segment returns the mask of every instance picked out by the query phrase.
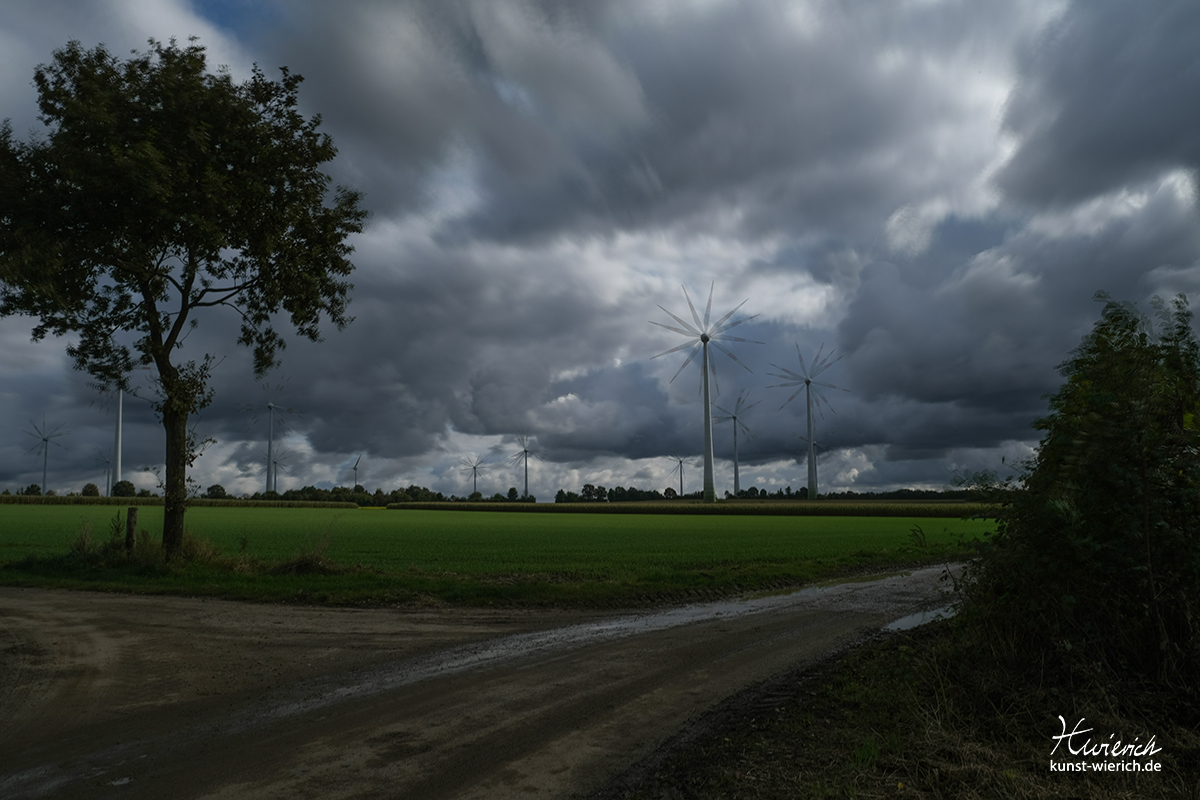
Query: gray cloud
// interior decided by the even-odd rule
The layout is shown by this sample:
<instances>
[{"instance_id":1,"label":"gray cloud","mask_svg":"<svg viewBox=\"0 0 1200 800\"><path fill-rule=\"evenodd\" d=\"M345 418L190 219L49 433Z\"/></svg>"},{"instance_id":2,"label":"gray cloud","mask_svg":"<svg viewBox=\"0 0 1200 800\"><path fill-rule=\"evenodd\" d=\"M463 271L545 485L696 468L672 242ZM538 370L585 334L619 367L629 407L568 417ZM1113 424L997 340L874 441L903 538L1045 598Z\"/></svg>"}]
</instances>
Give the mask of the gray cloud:
<instances>
[{"instance_id":1,"label":"gray cloud","mask_svg":"<svg viewBox=\"0 0 1200 800\"><path fill-rule=\"evenodd\" d=\"M999 185L1014 198L1033 203L1072 203L1179 168L1194 170L1200 165L1200 143L1194 133L1200 125L1200 109L1194 100L1200 92L1200 54L1195 46L1200 30L1200 6L1163 0L1133 4L1112 0L1073 2L1067 12L1022 53L1020 83L1006 110L1005 126L1021 140L1019 148L999 176Z\"/></svg>"},{"instance_id":2,"label":"gray cloud","mask_svg":"<svg viewBox=\"0 0 1200 800\"><path fill-rule=\"evenodd\" d=\"M21 2L0 9L3 73L0 96L19 133L34 122L31 69L72 36L120 53L146 40L201 33L215 64L287 66L307 78L300 92L306 113L319 113L339 148L335 179L365 191L372 225L357 241L353 325L318 345L293 338L270 382L283 403L298 409L281 435L293 456L285 486L348 481L357 455L369 488L419 482L449 493L470 491L457 462L465 451L494 453L487 491L505 491L517 478L503 461L517 435L532 435L544 456L530 471L531 489L543 499L586 482L663 487L672 482L666 454L700 451L701 415L696 365L669 383L686 354L650 358L682 340L647 323L682 309L681 282L701 303L711 282L719 314L748 296L745 336L768 344L736 348L752 374L717 355L723 401L746 387L762 400L749 419L756 437L740 443L744 484L802 485L803 397L785 406L770 363L796 368L795 342L808 358L823 344L844 357L823 377L851 391L831 394L832 409L818 423L823 481L838 489L947 484L955 469L991 468L1028 452L1060 363L1097 317L1096 289L1134 300L1200 288L1193 109L1195 11L1167 2L1155 13L1117 3L1071 3L1052 16L1035 0L848 5L840 3L422 2L288 3L248 18L229 3L114 2L106 15L79 1ZM63 356L64 341L28 342L28 320L0 322L0 487L15 489L41 478L27 421L67 422L72 432L51 458L52 485L65 490L102 478L95 451L111 448L113 418ZM245 407L264 399L229 317L206 317L181 355L217 354L216 399L197 426L218 441L197 463L196 480L250 492L261 487L266 425ZM127 406L126 472L161 462L162 439L144 402ZM731 481L731 434L727 425L716 430L719 480Z\"/></svg>"}]
</instances>

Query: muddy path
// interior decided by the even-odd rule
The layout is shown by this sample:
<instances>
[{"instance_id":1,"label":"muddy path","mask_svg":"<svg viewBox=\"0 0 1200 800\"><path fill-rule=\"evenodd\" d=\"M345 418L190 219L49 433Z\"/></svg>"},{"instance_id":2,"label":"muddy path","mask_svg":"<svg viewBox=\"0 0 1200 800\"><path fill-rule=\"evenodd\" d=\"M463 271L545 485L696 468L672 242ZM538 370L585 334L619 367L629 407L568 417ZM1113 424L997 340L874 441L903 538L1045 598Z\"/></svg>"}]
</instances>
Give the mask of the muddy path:
<instances>
[{"instance_id":1,"label":"muddy path","mask_svg":"<svg viewBox=\"0 0 1200 800\"><path fill-rule=\"evenodd\" d=\"M932 568L889 578L809 589L787 595L618 616L559 611L361 610L259 605L214 600L126 596L0 587L0 798L130 798L563 798L595 791L714 704L755 682L835 651L905 614L938 601L942 569Z\"/></svg>"}]
</instances>

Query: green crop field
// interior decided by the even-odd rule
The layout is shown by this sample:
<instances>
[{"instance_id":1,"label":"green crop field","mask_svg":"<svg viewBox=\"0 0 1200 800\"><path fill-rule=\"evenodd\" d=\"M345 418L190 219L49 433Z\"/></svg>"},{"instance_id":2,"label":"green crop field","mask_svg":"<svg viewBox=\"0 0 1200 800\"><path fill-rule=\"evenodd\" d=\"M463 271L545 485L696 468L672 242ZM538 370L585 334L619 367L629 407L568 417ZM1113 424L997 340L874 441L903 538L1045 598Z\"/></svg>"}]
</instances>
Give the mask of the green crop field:
<instances>
[{"instance_id":1,"label":"green crop field","mask_svg":"<svg viewBox=\"0 0 1200 800\"><path fill-rule=\"evenodd\" d=\"M980 537L991 525L990 521L915 517L865 517L564 514L456 511L304 508L198 507L188 511L188 530L220 551L224 564L193 567L73 569L61 557L86 530L94 542L107 542L115 508L83 505L0 505L0 583L212 594L255 599L303 599L336 602L410 602L420 599L464 603L575 603L634 604L689 594L715 595L786 587L856 571L942 561L962 556L960 542ZM139 510L139 526L158 538L163 508L146 505ZM296 574L286 563L315 556L332 567L317 574Z\"/></svg>"}]
</instances>

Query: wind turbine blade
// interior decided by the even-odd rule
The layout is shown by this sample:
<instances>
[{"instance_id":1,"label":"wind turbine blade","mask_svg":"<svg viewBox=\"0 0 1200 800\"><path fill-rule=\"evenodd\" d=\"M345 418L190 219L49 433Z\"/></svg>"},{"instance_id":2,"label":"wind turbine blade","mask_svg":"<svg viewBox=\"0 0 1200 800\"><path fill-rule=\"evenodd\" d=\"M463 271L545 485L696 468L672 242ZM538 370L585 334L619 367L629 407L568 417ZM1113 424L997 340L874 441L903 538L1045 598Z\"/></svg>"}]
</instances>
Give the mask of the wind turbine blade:
<instances>
[{"instance_id":1,"label":"wind turbine blade","mask_svg":"<svg viewBox=\"0 0 1200 800\"><path fill-rule=\"evenodd\" d=\"M800 343L796 341L796 356L800 361L800 374L804 375L805 381L809 376L809 368L804 361L804 354L800 352Z\"/></svg>"},{"instance_id":2,"label":"wind turbine blade","mask_svg":"<svg viewBox=\"0 0 1200 800\"><path fill-rule=\"evenodd\" d=\"M837 414L836 413L827 397L814 385L813 389L813 393L816 399L831 411L831 413Z\"/></svg>"},{"instance_id":3,"label":"wind turbine blade","mask_svg":"<svg viewBox=\"0 0 1200 800\"><path fill-rule=\"evenodd\" d=\"M813 381L813 386L819 386L838 390L848 392L851 390L828 383Z\"/></svg>"},{"instance_id":4,"label":"wind turbine blade","mask_svg":"<svg viewBox=\"0 0 1200 800\"><path fill-rule=\"evenodd\" d=\"M820 364L815 367L812 373L812 378L829 368L834 364L841 360L842 356L839 356L835 359L830 360L833 354L832 350Z\"/></svg>"},{"instance_id":5,"label":"wind turbine blade","mask_svg":"<svg viewBox=\"0 0 1200 800\"><path fill-rule=\"evenodd\" d=\"M698 347L700 343L693 341L689 341L654 356L652 358L656 358L673 353L686 348L693 347Z\"/></svg>"},{"instance_id":6,"label":"wind turbine blade","mask_svg":"<svg viewBox=\"0 0 1200 800\"><path fill-rule=\"evenodd\" d=\"M793 400L800 393L804 390L804 386L801 386L790 396L785 401L779 408L778 410L780 410ZM770 388L786 388L781 386L782 387L767 387Z\"/></svg>"},{"instance_id":7,"label":"wind turbine blade","mask_svg":"<svg viewBox=\"0 0 1200 800\"><path fill-rule=\"evenodd\" d=\"M815 369L817 365L821 360L824 346L824 343L822 342L818 349L817 353L814 357L812 361L812 367Z\"/></svg>"},{"instance_id":8,"label":"wind turbine blade","mask_svg":"<svg viewBox=\"0 0 1200 800\"><path fill-rule=\"evenodd\" d=\"M766 373L769 375L780 378L785 380L796 381L801 383L805 382L806 378L788 369L772 363L770 365L780 370L785 374L771 373Z\"/></svg>"},{"instance_id":9,"label":"wind turbine blade","mask_svg":"<svg viewBox=\"0 0 1200 800\"><path fill-rule=\"evenodd\" d=\"M685 286L684 285L683 289L688 305L697 329L700 331L704 331L704 326L692 302Z\"/></svg>"},{"instance_id":10,"label":"wind turbine blade","mask_svg":"<svg viewBox=\"0 0 1200 800\"><path fill-rule=\"evenodd\" d=\"M704 323L704 330L708 331L712 302L713 294L715 287L715 280L710 283L710 292L706 306L703 323Z\"/></svg>"},{"instance_id":11,"label":"wind turbine blade","mask_svg":"<svg viewBox=\"0 0 1200 800\"><path fill-rule=\"evenodd\" d=\"M710 335L710 341L720 340L721 341L740 342L745 343L764 344L764 342L745 339L740 337L736 337L723 335Z\"/></svg>"},{"instance_id":12,"label":"wind turbine blade","mask_svg":"<svg viewBox=\"0 0 1200 800\"><path fill-rule=\"evenodd\" d=\"M753 372L747 365L742 362L730 351L718 342L710 340L710 344L740 365L749 372Z\"/></svg>"},{"instance_id":13,"label":"wind turbine blade","mask_svg":"<svg viewBox=\"0 0 1200 800\"><path fill-rule=\"evenodd\" d=\"M697 354L701 351L701 345L698 343L692 345L692 351L669 382L672 383L695 358Z\"/></svg>"},{"instance_id":14,"label":"wind turbine blade","mask_svg":"<svg viewBox=\"0 0 1200 800\"><path fill-rule=\"evenodd\" d=\"M673 326L660 323L651 320L650 323L684 335L693 336L698 336L694 332Z\"/></svg>"},{"instance_id":15,"label":"wind turbine blade","mask_svg":"<svg viewBox=\"0 0 1200 800\"><path fill-rule=\"evenodd\" d=\"M753 320L759 316L759 313L751 316L736 320L714 329L713 333L721 333L737 326Z\"/></svg>"},{"instance_id":16,"label":"wind turbine blade","mask_svg":"<svg viewBox=\"0 0 1200 800\"><path fill-rule=\"evenodd\" d=\"M658 306L661 310L681 325L688 330L689 335L693 335L697 337L701 336L701 331L690 324L678 316L669 311L659 304Z\"/></svg>"},{"instance_id":17,"label":"wind turbine blade","mask_svg":"<svg viewBox=\"0 0 1200 800\"><path fill-rule=\"evenodd\" d=\"M713 331L718 332L723 324L747 302L749 298L748 298L740 303L715 322L713 324ZM752 319L755 317L749 317L748 319ZM742 320L735 324L740 324Z\"/></svg>"}]
</instances>

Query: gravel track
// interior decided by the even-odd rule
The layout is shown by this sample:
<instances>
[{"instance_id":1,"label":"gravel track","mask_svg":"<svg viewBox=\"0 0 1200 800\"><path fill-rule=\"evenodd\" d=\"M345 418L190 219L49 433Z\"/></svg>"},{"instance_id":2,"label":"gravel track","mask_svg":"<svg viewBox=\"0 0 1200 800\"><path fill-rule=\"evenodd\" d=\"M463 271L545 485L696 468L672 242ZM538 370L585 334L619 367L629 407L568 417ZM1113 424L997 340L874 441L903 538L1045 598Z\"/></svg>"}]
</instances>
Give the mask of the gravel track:
<instances>
[{"instance_id":1,"label":"gravel track","mask_svg":"<svg viewBox=\"0 0 1200 800\"><path fill-rule=\"evenodd\" d=\"M707 603L621 616L573 611L342 609L0 587L0 798L39 798L563 798L594 793L728 696L784 670L821 659L906 614L939 603L944 568L927 568L900 575L748 600Z\"/></svg>"}]
</instances>

